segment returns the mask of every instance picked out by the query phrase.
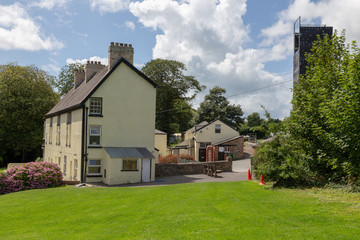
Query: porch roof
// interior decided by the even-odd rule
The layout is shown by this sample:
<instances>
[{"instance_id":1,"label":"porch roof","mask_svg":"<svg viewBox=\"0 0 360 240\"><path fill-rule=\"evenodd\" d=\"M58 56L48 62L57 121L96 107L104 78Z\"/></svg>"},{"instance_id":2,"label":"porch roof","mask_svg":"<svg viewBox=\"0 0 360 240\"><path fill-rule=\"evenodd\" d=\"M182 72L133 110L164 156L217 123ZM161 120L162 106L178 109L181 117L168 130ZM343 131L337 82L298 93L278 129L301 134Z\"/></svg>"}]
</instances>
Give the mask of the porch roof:
<instances>
[{"instance_id":1,"label":"porch roof","mask_svg":"<svg viewBox=\"0 0 360 240\"><path fill-rule=\"evenodd\" d=\"M104 149L110 157L111 158L155 158L146 148L142 147L105 147Z\"/></svg>"}]
</instances>

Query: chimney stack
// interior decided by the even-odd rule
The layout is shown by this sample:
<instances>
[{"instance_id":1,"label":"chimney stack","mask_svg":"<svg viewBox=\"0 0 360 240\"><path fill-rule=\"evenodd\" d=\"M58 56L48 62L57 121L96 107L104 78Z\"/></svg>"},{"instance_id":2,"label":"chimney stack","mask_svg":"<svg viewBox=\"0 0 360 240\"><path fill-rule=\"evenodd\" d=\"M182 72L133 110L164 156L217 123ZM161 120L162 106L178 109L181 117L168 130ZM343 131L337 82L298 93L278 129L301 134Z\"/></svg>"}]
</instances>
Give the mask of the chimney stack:
<instances>
[{"instance_id":1,"label":"chimney stack","mask_svg":"<svg viewBox=\"0 0 360 240\"><path fill-rule=\"evenodd\" d=\"M85 71L83 70L78 70L80 71L76 71L74 74L74 87L75 89L84 81L85 77Z\"/></svg>"},{"instance_id":2,"label":"chimney stack","mask_svg":"<svg viewBox=\"0 0 360 240\"><path fill-rule=\"evenodd\" d=\"M99 62L95 61L87 61L86 65L85 66L85 78L86 82L89 82L94 75L100 70L104 67L106 66L104 64L103 66L99 60Z\"/></svg>"},{"instance_id":3,"label":"chimney stack","mask_svg":"<svg viewBox=\"0 0 360 240\"><path fill-rule=\"evenodd\" d=\"M132 44L117 43L111 42L108 52L109 53L108 58L108 68L109 72L111 69L120 58L124 58L126 60L130 63L133 64L133 60L134 50L132 46Z\"/></svg>"}]
</instances>

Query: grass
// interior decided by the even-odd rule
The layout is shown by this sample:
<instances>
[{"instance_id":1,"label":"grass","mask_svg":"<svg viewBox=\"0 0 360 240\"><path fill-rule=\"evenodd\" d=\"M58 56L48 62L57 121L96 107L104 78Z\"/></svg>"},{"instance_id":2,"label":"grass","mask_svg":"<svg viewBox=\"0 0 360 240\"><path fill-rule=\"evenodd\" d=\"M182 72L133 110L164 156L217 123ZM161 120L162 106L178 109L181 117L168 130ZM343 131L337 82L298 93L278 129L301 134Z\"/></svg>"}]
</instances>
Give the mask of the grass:
<instances>
[{"instance_id":1,"label":"grass","mask_svg":"<svg viewBox=\"0 0 360 240\"><path fill-rule=\"evenodd\" d=\"M318 239L358 239L360 232L360 203L359 194L334 191L316 190L293 190L289 189L271 190L258 186L256 182L224 182L216 183L182 184L169 186L121 188L86 188L64 187L20 192L0 196L0 222L1 230L0 239Z\"/></svg>"},{"instance_id":2,"label":"grass","mask_svg":"<svg viewBox=\"0 0 360 240\"><path fill-rule=\"evenodd\" d=\"M8 168L4 167L2 168L0 168L0 173L6 170Z\"/></svg>"}]
</instances>

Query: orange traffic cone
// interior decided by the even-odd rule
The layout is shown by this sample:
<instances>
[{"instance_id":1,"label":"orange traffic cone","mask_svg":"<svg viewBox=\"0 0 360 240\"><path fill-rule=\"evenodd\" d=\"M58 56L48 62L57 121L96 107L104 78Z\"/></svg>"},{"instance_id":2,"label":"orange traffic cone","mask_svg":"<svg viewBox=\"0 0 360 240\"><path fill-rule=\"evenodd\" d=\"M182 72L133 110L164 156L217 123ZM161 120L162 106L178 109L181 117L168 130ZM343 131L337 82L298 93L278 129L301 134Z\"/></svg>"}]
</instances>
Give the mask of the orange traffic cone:
<instances>
[{"instance_id":1,"label":"orange traffic cone","mask_svg":"<svg viewBox=\"0 0 360 240\"><path fill-rule=\"evenodd\" d=\"M266 185L264 182L264 175L261 175L260 181L259 185Z\"/></svg>"},{"instance_id":2,"label":"orange traffic cone","mask_svg":"<svg viewBox=\"0 0 360 240\"><path fill-rule=\"evenodd\" d=\"M248 173L248 181L251 180L252 176L251 178L251 172L249 168Z\"/></svg>"}]
</instances>

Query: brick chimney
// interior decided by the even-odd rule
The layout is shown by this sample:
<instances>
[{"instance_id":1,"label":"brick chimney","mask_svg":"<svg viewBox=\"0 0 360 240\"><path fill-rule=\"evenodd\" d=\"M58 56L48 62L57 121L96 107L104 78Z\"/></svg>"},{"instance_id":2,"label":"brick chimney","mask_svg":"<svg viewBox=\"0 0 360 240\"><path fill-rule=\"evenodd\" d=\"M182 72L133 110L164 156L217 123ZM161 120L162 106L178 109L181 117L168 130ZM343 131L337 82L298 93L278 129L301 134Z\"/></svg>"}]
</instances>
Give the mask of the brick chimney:
<instances>
[{"instance_id":1,"label":"brick chimney","mask_svg":"<svg viewBox=\"0 0 360 240\"><path fill-rule=\"evenodd\" d=\"M76 71L74 74L74 88L76 89L85 79L85 71L83 70L78 70L80 71Z\"/></svg>"},{"instance_id":2,"label":"brick chimney","mask_svg":"<svg viewBox=\"0 0 360 240\"><path fill-rule=\"evenodd\" d=\"M122 58L126 59L129 63L133 64L133 60L134 50L132 46L132 44L117 43L111 42L111 45L109 46L108 55L108 70L110 71L111 69L117 61L121 58Z\"/></svg>"},{"instance_id":3,"label":"brick chimney","mask_svg":"<svg viewBox=\"0 0 360 240\"><path fill-rule=\"evenodd\" d=\"M101 69L106 66L104 64L103 66L99 60L99 62L95 61L87 61L86 65L85 66L85 78L86 82L89 82L94 75Z\"/></svg>"}]
</instances>

